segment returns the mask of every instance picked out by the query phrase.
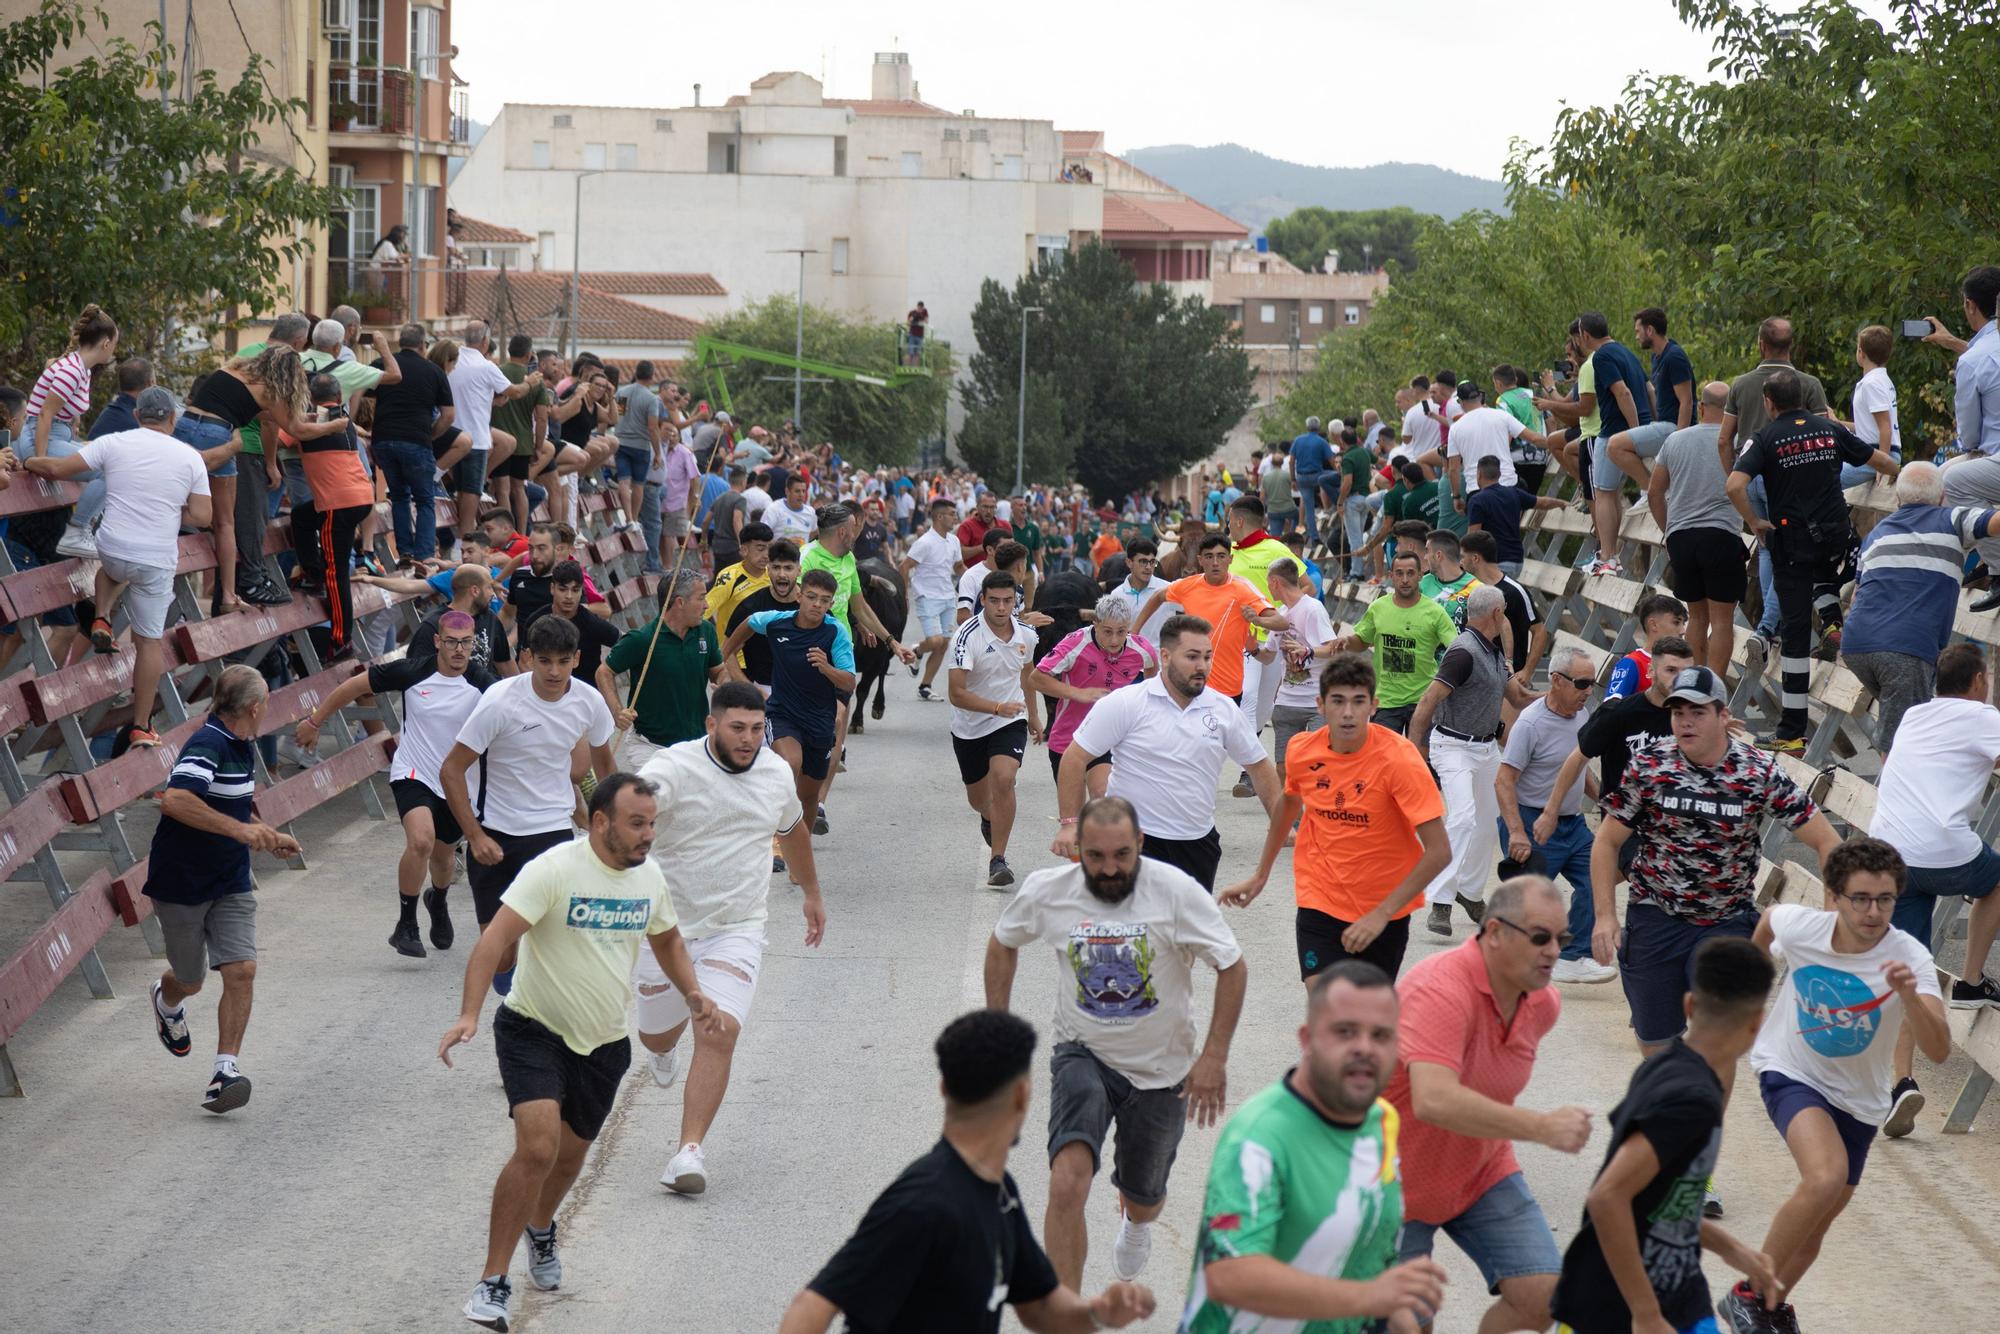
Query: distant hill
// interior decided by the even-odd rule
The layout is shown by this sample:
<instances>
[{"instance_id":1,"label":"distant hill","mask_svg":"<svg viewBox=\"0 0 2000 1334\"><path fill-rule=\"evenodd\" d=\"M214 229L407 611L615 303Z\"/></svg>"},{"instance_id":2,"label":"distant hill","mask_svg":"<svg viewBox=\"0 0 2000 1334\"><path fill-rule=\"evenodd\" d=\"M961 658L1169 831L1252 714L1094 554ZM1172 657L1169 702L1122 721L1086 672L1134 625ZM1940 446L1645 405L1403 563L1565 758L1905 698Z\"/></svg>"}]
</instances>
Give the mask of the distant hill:
<instances>
[{"instance_id":1,"label":"distant hill","mask_svg":"<svg viewBox=\"0 0 2000 1334\"><path fill-rule=\"evenodd\" d=\"M1387 163L1358 168L1319 167L1284 161L1232 143L1210 146L1172 145L1135 149L1120 156L1259 232L1270 220L1311 204L1344 211L1402 206L1450 218L1472 209L1505 211L1503 183L1457 173L1429 164Z\"/></svg>"}]
</instances>

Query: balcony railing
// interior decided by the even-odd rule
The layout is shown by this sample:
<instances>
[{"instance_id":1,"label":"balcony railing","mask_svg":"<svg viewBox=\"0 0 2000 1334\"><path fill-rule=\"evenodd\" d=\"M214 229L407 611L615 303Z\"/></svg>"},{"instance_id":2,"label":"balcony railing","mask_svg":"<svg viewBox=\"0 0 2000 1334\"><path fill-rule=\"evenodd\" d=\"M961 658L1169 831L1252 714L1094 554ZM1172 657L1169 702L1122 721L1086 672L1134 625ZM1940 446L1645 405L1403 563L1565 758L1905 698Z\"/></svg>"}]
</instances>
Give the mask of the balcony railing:
<instances>
[{"instance_id":1,"label":"balcony railing","mask_svg":"<svg viewBox=\"0 0 2000 1334\"><path fill-rule=\"evenodd\" d=\"M443 310L425 309L425 319L466 313L466 269L430 259L401 262L378 263L365 259L330 258L328 262L329 305L345 303L358 307L369 325L398 323L408 317L410 284L413 278L421 284L429 274L442 274ZM425 296L426 307L437 298Z\"/></svg>"},{"instance_id":2,"label":"balcony railing","mask_svg":"<svg viewBox=\"0 0 2000 1334\"><path fill-rule=\"evenodd\" d=\"M469 111L469 97L464 88L454 90L452 101L452 112L450 120L450 141L456 144L470 144L471 117Z\"/></svg>"},{"instance_id":3,"label":"balcony railing","mask_svg":"<svg viewBox=\"0 0 2000 1334\"><path fill-rule=\"evenodd\" d=\"M409 134L411 126L411 92L408 74L405 70L336 64L329 67L329 127L336 132L377 132L401 136Z\"/></svg>"}]
</instances>

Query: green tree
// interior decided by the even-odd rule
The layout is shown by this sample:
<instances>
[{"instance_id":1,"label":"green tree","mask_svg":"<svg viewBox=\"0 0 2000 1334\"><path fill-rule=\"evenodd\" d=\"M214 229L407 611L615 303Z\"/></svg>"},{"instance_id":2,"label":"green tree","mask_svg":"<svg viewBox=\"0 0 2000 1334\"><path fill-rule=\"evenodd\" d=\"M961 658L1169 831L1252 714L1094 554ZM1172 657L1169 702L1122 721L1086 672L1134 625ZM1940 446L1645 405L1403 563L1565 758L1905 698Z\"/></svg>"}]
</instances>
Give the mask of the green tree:
<instances>
[{"instance_id":1,"label":"green tree","mask_svg":"<svg viewBox=\"0 0 2000 1334\"><path fill-rule=\"evenodd\" d=\"M0 187L0 379L25 385L66 345L68 324L86 303L98 303L120 323L123 348L174 364L184 342L170 344L169 331L183 325L211 336L236 310L264 308L302 246L297 229L315 227L339 204L339 195L293 170L255 159L253 149L288 117L303 116L303 103L273 101L257 58L230 80L204 70L187 86L178 83L178 58L149 23L144 47L102 33L110 24L103 10L68 0L42 0L35 12L0 27L0 142L6 145ZM94 54L58 68L70 48L86 43Z\"/></svg>"},{"instance_id":2,"label":"green tree","mask_svg":"<svg viewBox=\"0 0 2000 1334\"><path fill-rule=\"evenodd\" d=\"M961 439L988 458L981 471L1010 483L1017 416L1022 308L1041 307L1027 331L1031 440L1035 441L1036 480L1056 480L1063 455L1073 452L1073 475L1100 501L1181 470L1208 455L1252 403L1249 362L1222 312L1197 300L1176 298L1163 284L1138 285L1131 267L1098 241L1076 249L1063 262L1039 265L1009 289L987 279L972 318L976 344L963 394L967 417ZM1051 428L1042 395L1054 400L1060 428Z\"/></svg>"},{"instance_id":3,"label":"green tree","mask_svg":"<svg viewBox=\"0 0 2000 1334\"><path fill-rule=\"evenodd\" d=\"M1306 206L1267 225L1265 234L1272 248L1297 267L1308 272L1319 271L1329 252L1338 251L1341 272L1363 272L1393 264L1404 273L1417 267L1417 239L1430 216L1406 207L1353 211L1332 210L1318 206Z\"/></svg>"},{"instance_id":4,"label":"green tree","mask_svg":"<svg viewBox=\"0 0 2000 1334\"><path fill-rule=\"evenodd\" d=\"M1609 315L1615 334L1627 339L1630 314L1658 300L1658 281L1645 247L1595 207L1528 181L1520 161L1509 166L1509 213L1467 213L1452 221L1430 220L1417 243L1418 265L1392 283L1360 329L1335 331L1320 341L1316 367L1266 412L1261 428L1267 439L1296 435L1308 416L1354 418L1367 407L1389 416L1396 390L1414 376L1446 367L1485 386L1492 367L1504 362L1537 372L1561 358L1566 327L1581 311L1598 310Z\"/></svg>"},{"instance_id":5,"label":"green tree","mask_svg":"<svg viewBox=\"0 0 2000 1334\"><path fill-rule=\"evenodd\" d=\"M914 464L923 441L941 438L952 372L949 349L932 341L925 357L933 378L892 388L841 380L816 384L808 373L802 390L804 434L811 441L831 440L845 458L870 467ZM803 346L805 357L859 370L887 373L898 366L898 336L895 324L851 322L832 312L809 305L805 309ZM751 362L728 369L728 385L739 420L774 425L793 416L793 378L784 368ZM795 347L797 308L794 298L777 296L709 322L708 331L720 339L789 354Z\"/></svg>"},{"instance_id":6,"label":"green tree","mask_svg":"<svg viewBox=\"0 0 2000 1334\"><path fill-rule=\"evenodd\" d=\"M1858 327L1932 314L1956 324L1956 285L1967 266L1990 257L2000 226L2000 166L1985 145L2000 116L2000 85L1987 75L2000 48L2000 0L1898 0L1887 28L1846 0L1812 0L1795 8L1716 0L1674 0L1683 21L1714 38L1718 53L1707 80L1635 76L1612 108L1572 108L1562 115L1543 164L1546 180L1646 238L1699 373L1748 369L1759 321L1786 314L1797 328L1796 360L1822 378L1837 403L1860 375L1851 354ZM1929 346L1900 344L1892 369L1901 389L1904 443L1939 443L1950 434L1948 358Z\"/></svg>"}]
</instances>

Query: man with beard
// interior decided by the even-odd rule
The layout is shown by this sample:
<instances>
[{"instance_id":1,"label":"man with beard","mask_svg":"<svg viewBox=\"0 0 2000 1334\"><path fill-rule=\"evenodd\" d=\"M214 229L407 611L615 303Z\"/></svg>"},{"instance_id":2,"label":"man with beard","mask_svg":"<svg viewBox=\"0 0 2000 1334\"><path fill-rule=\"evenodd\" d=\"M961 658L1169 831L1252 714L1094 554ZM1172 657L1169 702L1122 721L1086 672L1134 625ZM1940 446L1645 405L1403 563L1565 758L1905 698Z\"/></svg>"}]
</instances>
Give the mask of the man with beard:
<instances>
[{"instance_id":1,"label":"man with beard","mask_svg":"<svg viewBox=\"0 0 2000 1334\"><path fill-rule=\"evenodd\" d=\"M1385 1095L1402 1120L1402 1158L1425 1169L1410 1180L1402 1198L1406 1218L1399 1245L1403 1262L1429 1256L1440 1228L1473 1260L1496 1301L1479 1324L1481 1331L1545 1330L1562 1258L1541 1208L1527 1188L1512 1144L1518 1139L1576 1155L1590 1138L1591 1112L1573 1105L1542 1113L1514 1105L1531 1076L1537 1048L1560 1014L1560 996L1548 983L1561 948L1569 943L1566 904L1551 882L1540 875L1507 879L1492 891L1475 939L1417 962L1401 980L1400 1065Z\"/></svg>"},{"instance_id":2,"label":"man with beard","mask_svg":"<svg viewBox=\"0 0 2000 1334\"><path fill-rule=\"evenodd\" d=\"M1072 737L1058 772L1059 830L1051 849L1058 856L1074 859L1079 844L1075 827L1085 798L1087 768L1100 754L1115 754L1108 794L1132 802L1145 835L1144 854L1187 872L1212 893L1221 848L1214 820L1215 793L1225 759L1245 767L1268 815L1276 810L1281 794L1276 770L1250 722L1234 701L1207 686L1215 652L1208 622L1197 616L1175 615L1165 623L1160 644L1162 670L1151 679L1111 694L1096 704Z\"/></svg>"},{"instance_id":3,"label":"man with beard","mask_svg":"<svg viewBox=\"0 0 2000 1334\"><path fill-rule=\"evenodd\" d=\"M1183 871L1140 857L1141 832L1131 803L1109 796L1086 803L1079 818L1081 863L1043 869L1029 875L995 924L984 958L987 1006L1007 1009L1020 948L1037 940L1051 944L1068 968L1055 1009L1048 1142L1051 1175L1044 1238L1055 1272L1073 1288L1080 1286L1087 1248L1084 1208L1108 1132L1117 1124L1113 1176L1123 1220L1113 1251L1114 1278L1137 1279L1151 1251L1153 1223L1164 1207L1168 1177L1186 1121L1214 1125L1224 1103L1226 1057L1246 993L1247 969L1237 942L1210 895ZM1192 967L1198 956L1218 972L1208 1037L1196 1055Z\"/></svg>"},{"instance_id":4,"label":"man with beard","mask_svg":"<svg viewBox=\"0 0 2000 1334\"><path fill-rule=\"evenodd\" d=\"M695 984L694 968L679 931L664 875L648 858L658 811L653 785L630 774L613 772L597 785L589 803L590 838L565 842L528 862L508 888L466 967L461 1014L440 1042L439 1056L449 1068L451 1048L473 1040L487 989L519 949L519 981L494 1014L495 1048L516 1137L515 1150L496 1182L484 1268L463 1313L474 1323L502 1332L508 1328L511 1286L506 1273L524 1230L530 1247L530 1278L542 1291L559 1288L563 1272L556 1244L555 1215L613 1105L630 1058L626 1013L629 979L643 938L665 975L675 980L694 1019L706 1030L719 1026L715 1004Z\"/></svg>"},{"instance_id":5,"label":"man with beard","mask_svg":"<svg viewBox=\"0 0 2000 1334\"><path fill-rule=\"evenodd\" d=\"M1428 1321L1441 1305L1446 1271L1427 1256L1393 1264L1403 1209L1398 1155L1399 1113L1379 1096L1398 1059L1398 998L1387 974L1369 962L1347 958L1317 975L1309 986L1306 1019L1299 1029L1300 1063L1247 1101L1222 1129L1211 1164L1195 1267L1180 1328L1194 1334L1221 1334L1262 1325L1351 1334L1387 1326L1400 1334Z\"/></svg>"},{"instance_id":6,"label":"man with beard","mask_svg":"<svg viewBox=\"0 0 2000 1334\"><path fill-rule=\"evenodd\" d=\"M652 858L665 875L693 965L721 1015L714 1031L697 1029L683 1105L678 1149L661 1176L661 1184L681 1195L700 1194L708 1182L702 1146L727 1088L733 1054L754 996L766 943L769 839L776 834L802 891L806 946L818 946L827 920L805 825L788 765L764 744L767 708L757 689L740 681L718 686L708 709L705 736L656 751L641 771L674 815L652 848ZM641 955L633 979L639 1035L656 1085L671 1087L680 1066L679 1044L691 1014L682 992L652 957Z\"/></svg>"}]
</instances>

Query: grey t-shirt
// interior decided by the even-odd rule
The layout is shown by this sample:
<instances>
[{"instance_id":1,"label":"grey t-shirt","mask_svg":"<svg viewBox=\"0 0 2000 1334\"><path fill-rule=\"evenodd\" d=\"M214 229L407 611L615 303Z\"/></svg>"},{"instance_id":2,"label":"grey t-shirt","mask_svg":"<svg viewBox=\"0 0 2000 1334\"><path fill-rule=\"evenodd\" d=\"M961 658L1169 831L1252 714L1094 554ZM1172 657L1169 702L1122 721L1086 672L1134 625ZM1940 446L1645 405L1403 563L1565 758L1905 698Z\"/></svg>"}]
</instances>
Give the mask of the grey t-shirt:
<instances>
[{"instance_id":1,"label":"grey t-shirt","mask_svg":"<svg viewBox=\"0 0 2000 1334\"><path fill-rule=\"evenodd\" d=\"M1517 771L1517 794L1519 805L1539 809L1545 807L1561 766L1576 745L1577 736L1588 717L1588 709L1580 709L1575 716L1566 718L1549 708L1546 697L1535 701L1522 711L1508 731L1502 762ZM1573 783L1557 811L1560 816L1581 815L1585 787L1581 781Z\"/></svg>"},{"instance_id":2,"label":"grey t-shirt","mask_svg":"<svg viewBox=\"0 0 2000 1334\"><path fill-rule=\"evenodd\" d=\"M619 386L616 395L624 409L614 431L620 448L644 448L650 453L654 445L650 425L660 417L660 398L650 387L636 382Z\"/></svg>"},{"instance_id":3,"label":"grey t-shirt","mask_svg":"<svg viewBox=\"0 0 2000 1334\"><path fill-rule=\"evenodd\" d=\"M1829 411L1823 385L1816 377L1797 368L1789 362L1764 362L1732 380L1726 403L1726 411L1737 418L1732 451L1739 456L1754 435L1768 424L1769 418L1764 406L1763 385L1770 374L1779 369L1790 369L1796 371L1803 385L1805 410L1823 415Z\"/></svg>"},{"instance_id":4,"label":"grey t-shirt","mask_svg":"<svg viewBox=\"0 0 2000 1334\"><path fill-rule=\"evenodd\" d=\"M1440 659L1435 679L1453 687L1436 709L1432 725L1474 738L1491 738L1498 730L1508 670L1499 645L1469 627L1458 634Z\"/></svg>"},{"instance_id":5,"label":"grey t-shirt","mask_svg":"<svg viewBox=\"0 0 2000 1334\"><path fill-rule=\"evenodd\" d=\"M1708 528L1741 533L1742 520L1726 493L1726 476L1717 450L1718 424L1697 424L1673 432L1662 445L1654 463L1668 468L1666 532L1671 533L1689 529Z\"/></svg>"}]
</instances>

